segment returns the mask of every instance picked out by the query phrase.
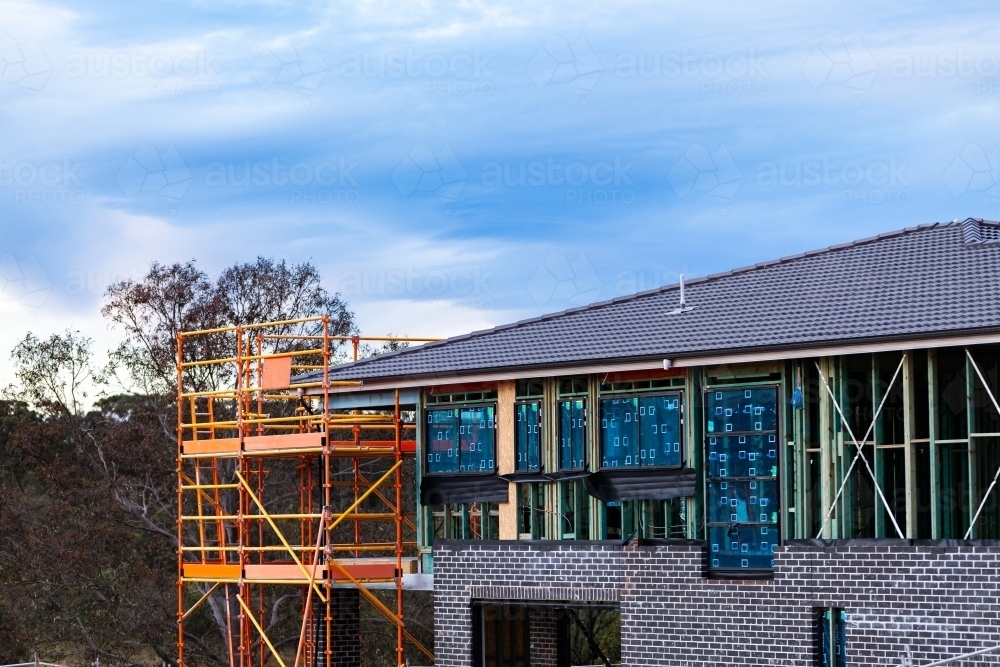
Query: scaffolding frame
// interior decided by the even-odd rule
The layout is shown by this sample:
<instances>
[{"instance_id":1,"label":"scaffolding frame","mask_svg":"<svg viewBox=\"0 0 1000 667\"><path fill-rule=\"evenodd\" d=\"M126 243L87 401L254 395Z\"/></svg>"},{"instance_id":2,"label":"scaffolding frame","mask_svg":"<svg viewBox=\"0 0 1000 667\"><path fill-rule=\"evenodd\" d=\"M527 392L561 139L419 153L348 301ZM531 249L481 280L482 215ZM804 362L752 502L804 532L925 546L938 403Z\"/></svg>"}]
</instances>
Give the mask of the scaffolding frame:
<instances>
[{"instance_id":1,"label":"scaffolding frame","mask_svg":"<svg viewBox=\"0 0 1000 667\"><path fill-rule=\"evenodd\" d=\"M213 611L224 608L226 649L231 667L264 667L270 658L286 667L283 657L268 636L267 605L273 590L298 590L302 600L302 617L294 665L333 666L334 588L351 587L396 628L396 665L406 665L405 644L407 640L433 662L434 655L407 631L404 620L403 575L417 566L417 543L415 517L403 508L403 461L415 457L415 423L403 421L397 390L392 412L332 411L329 392L335 387L359 387L361 383L330 380L330 367L335 348L350 341L356 362L362 342L427 342L438 339L389 336L333 336L328 315L183 332L176 335L177 427L177 581L178 667L185 666L185 621L205 602L214 599ZM288 488L283 498L265 482L280 461L293 461L298 473L298 511L267 511L269 494L288 505ZM391 523L393 539L366 540L364 526L376 523ZM362 463L382 460L388 468L376 481L362 473ZM376 583L394 590L394 604L385 604L369 587ZM295 373L322 371L322 381L294 382ZM333 479L335 461L343 473L346 460L350 480ZM348 489L348 499L335 508L337 488ZM343 534L342 526L353 526L353 539L337 541ZM363 504L371 498L383 511L363 511ZM197 375L214 374L215 387Z\"/></svg>"}]
</instances>

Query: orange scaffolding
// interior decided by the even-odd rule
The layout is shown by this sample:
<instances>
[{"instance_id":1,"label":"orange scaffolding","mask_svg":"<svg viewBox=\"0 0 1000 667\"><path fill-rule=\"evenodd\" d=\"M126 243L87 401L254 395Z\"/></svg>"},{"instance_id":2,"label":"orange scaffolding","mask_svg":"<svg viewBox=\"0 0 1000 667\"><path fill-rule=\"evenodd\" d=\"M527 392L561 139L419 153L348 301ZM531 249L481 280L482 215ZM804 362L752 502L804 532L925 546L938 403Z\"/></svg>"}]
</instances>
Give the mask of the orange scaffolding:
<instances>
[{"instance_id":1,"label":"orange scaffolding","mask_svg":"<svg viewBox=\"0 0 1000 667\"><path fill-rule=\"evenodd\" d=\"M393 411L333 411L330 407L330 388L359 383L330 381L329 370L335 348L349 340L356 361L361 341L428 341L433 339L331 335L328 316L178 333L177 338L177 416L178 664L185 666L185 622L207 599L223 628L230 667L264 667L269 659L288 667L284 656L268 635L267 607L291 589L301 595L301 622L293 666L330 667L335 663L333 590L350 586L396 627L396 665L404 665L407 640L433 662L433 654L407 631L403 616L403 575L416 572L416 525L403 506L403 463L415 455L415 424L403 420L397 392ZM385 603L370 587L374 584L395 590L394 603ZM294 382L294 375L321 370L322 381ZM362 472L363 465L377 471Z\"/></svg>"}]
</instances>

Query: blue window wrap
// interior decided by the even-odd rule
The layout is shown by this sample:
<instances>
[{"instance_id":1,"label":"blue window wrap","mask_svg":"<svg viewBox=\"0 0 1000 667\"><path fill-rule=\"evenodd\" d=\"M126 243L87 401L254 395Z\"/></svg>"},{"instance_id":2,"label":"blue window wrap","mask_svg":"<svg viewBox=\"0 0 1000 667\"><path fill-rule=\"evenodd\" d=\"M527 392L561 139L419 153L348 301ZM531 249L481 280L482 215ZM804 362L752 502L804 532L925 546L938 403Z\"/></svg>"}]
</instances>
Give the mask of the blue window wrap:
<instances>
[{"instance_id":1,"label":"blue window wrap","mask_svg":"<svg viewBox=\"0 0 1000 667\"><path fill-rule=\"evenodd\" d=\"M773 386L730 388L706 392L706 439L705 456L707 516L710 551L709 566L714 569L773 569L773 551L779 542L778 526L780 511L778 479L778 459L779 443L777 411L777 388Z\"/></svg>"},{"instance_id":2,"label":"blue window wrap","mask_svg":"<svg viewBox=\"0 0 1000 667\"><path fill-rule=\"evenodd\" d=\"M487 473L495 471L495 405L427 410L427 436L426 473Z\"/></svg>"},{"instance_id":3,"label":"blue window wrap","mask_svg":"<svg viewBox=\"0 0 1000 667\"><path fill-rule=\"evenodd\" d=\"M601 401L601 468L652 466L680 466L682 459L680 394L607 398Z\"/></svg>"},{"instance_id":4,"label":"blue window wrap","mask_svg":"<svg viewBox=\"0 0 1000 667\"><path fill-rule=\"evenodd\" d=\"M601 422L602 456L601 467L606 468L639 466L639 441L638 398L632 397L607 399L601 400Z\"/></svg>"},{"instance_id":5,"label":"blue window wrap","mask_svg":"<svg viewBox=\"0 0 1000 667\"><path fill-rule=\"evenodd\" d=\"M558 408L560 422L559 427L560 446L559 457L559 464L560 470L577 470L585 467L586 419L586 399L567 399L559 401Z\"/></svg>"},{"instance_id":6,"label":"blue window wrap","mask_svg":"<svg viewBox=\"0 0 1000 667\"><path fill-rule=\"evenodd\" d=\"M847 663L846 627L847 623L847 611L837 608L824 608L819 610L818 617L818 638L820 658L819 663L820 667L846 667Z\"/></svg>"},{"instance_id":7,"label":"blue window wrap","mask_svg":"<svg viewBox=\"0 0 1000 667\"><path fill-rule=\"evenodd\" d=\"M516 436L515 446L517 458L516 471L535 472L540 471L541 434L542 430L540 401L521 402L516 405Z\"/></svg>"}]
</instances>

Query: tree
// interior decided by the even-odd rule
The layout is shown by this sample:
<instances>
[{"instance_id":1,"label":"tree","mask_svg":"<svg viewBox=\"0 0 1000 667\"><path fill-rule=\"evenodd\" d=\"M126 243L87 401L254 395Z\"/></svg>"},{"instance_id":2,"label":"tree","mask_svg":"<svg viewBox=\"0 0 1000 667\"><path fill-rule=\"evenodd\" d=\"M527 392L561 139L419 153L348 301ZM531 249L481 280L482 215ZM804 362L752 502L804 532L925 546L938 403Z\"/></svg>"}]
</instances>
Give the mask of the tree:
<instances>
[{"instance_id":1,"label":"tree","mask_svg":"<svg viewBox=\"0 0 1000 667\"><path fill-rule=\"evenodd\" d=\"M43 340L29 333L13 352L17 383L6 391L9 400L0 404L0 573L0 619L11 609L18 613L17 634L0 621L0 644L16 649L19 658L27 648L46 648L81 664L99 656L104 664L170 664L174 660L176 635L176 511L175 442L177 334L182 331L212 329L257 321L292 320L328 314L335 335L355 333L353 315L338 295L326 293L316 269L309 263L295 265L259 258L253 263L233 265L213 281L192 262L168 265L154 264L142 280L117 282L108 288L101 313L125 335L106 369L94 364L91 341L72 330ZM187 635L189 662L228 665L221 649L225 626L216 595L201 618L201 631ZM182 351L185 359L228 356L235 345L231 332L201 338ZM200 389L222 388L234 379L220 368L198 367L189 378ZM316 333L316 322L287 324L272 333ZM268 340L269 350L289 347L284 339ZM273 617L279 622L280 603L274 604ZM92 409L87 406L94 395L101 396Z\"/></svg>"}]
</instances>

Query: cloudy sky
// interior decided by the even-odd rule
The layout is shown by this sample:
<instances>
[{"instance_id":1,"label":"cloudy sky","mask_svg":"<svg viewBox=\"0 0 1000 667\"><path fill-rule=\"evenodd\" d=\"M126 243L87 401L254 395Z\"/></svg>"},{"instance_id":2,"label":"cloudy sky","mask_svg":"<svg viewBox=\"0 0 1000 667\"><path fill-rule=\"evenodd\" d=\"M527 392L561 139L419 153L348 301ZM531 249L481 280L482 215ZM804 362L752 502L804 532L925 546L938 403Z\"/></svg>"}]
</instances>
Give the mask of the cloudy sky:
<instances>
[{"instance_id":1,"label":"cloudy sky","mask_svg":"<svg viewBox=\"0 0 1000 667\"><path fill-rule=\"evenodd\" d=\"M0 2L0 318L0 361L21 336L78 327L106 347L116 338L99 317L100 296L110 281L143 275L150 263L194 260L209 273L259 255L316 263L330 288L347 298L364 332L451 335L674 282L678 273L697 276L926 222L997 216L1000 85L1000 27L991 3L901 3L895 8L863 2L749 3L460 3L122 2Z\"/></svg>"}]
</instances>

